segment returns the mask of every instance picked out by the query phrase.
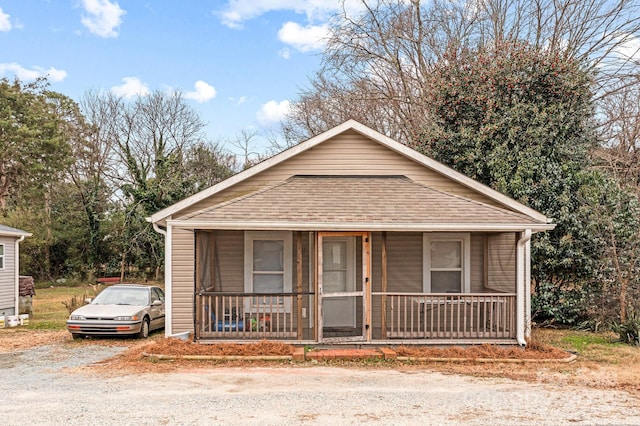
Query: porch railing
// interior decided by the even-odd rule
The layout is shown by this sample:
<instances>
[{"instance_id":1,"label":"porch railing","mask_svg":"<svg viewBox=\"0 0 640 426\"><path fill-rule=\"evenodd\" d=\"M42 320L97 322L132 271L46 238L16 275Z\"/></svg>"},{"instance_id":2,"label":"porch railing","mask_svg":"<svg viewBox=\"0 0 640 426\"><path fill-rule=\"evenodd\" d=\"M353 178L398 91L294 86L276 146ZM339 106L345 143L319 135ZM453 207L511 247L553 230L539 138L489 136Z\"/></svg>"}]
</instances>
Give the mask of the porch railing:
<instances>
[{"instance_id":1,"label":"porch railing","mask_svg":"<svg viewBox=\"0 0 640 426\"><path fill-rule=\"evenodd\" d=\"M261 294L255 293L219 293L203 292L196 295L196 338L235 339L293 339L300 338L302 331L299 326L297 313L299 300L301 295L296 293Z\"/></svg>"},{"instance_id":2,"label":"porch railing","mask_svg":"<svg viewBox=\"0 0 640 426\"><path fill-rule=\"evenodd\" d=\"M375 298L380 297L382 335L387 338L410 339L488 339L516 338L516 293L484 293L440 294L377 292L372 294Z\"/></svg>"}]
</instances>

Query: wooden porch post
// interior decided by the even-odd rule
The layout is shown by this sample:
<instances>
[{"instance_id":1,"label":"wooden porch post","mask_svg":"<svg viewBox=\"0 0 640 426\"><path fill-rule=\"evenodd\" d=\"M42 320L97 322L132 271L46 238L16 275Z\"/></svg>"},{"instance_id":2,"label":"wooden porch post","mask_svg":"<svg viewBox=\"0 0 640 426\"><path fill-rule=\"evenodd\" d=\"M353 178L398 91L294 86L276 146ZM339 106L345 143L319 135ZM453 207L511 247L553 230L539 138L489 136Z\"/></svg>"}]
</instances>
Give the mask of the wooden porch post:
<instances>
[{"instance_id":1,"label":"wooden porch post","mask_svg":"<svg viewBox=\"0 0 640 426\"><path fill-rule=\"evenodd\" d=\"M369 232L363 234L363 265L366 287L364 290L363 302L365 306L366 336L365 334L366 341L371 341L372 335L372 316L371 307L372 303L371 298L371 289L372 285L371 278L371 240L372 234Z\"/></svg>"},{"instance_id":2,"label":"wooden porch post","mask_svg":"<svg viewBox=\"0 0 640 426\"><path fill-rule=\"evenodd\" d=\"M302 340L303 336L303 330L302 305L303 299L302 295L303 283L303 261L302 238L302 232L298 231L296 234L296 243L297 247L296 262L297 303L297 336L298 340Z\"/></svg>"},{"instance_id":3,"label":"wooden porch post","mask_svg":"<svg viewBox=\"0 0 640 426\"><path fill-rule=\"evenodd\" d=\"M381 291L386 294L388 287L387 262L387 236L386 231L382 231L382 241L381 278ZM381 301L381 327L382 339L386 339L386 323L387 321L386 316L387 300L386 295L383 295Z\"/></svg>"}]
</instances>

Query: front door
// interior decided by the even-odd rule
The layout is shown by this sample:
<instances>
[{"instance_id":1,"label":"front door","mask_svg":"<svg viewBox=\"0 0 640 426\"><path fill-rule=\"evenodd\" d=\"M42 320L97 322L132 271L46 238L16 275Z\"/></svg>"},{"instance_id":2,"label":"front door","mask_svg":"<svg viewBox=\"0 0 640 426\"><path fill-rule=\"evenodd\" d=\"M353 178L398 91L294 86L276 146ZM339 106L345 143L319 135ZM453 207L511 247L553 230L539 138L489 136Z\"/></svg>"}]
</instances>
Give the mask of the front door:
<instances>
[{"instance_id":1,"label":"front door","mask_svg":"<svg viewBox=\"0 0 640 426\"><path fill-rule=\"evenodd\" d=\"M362 232L318 232L317 273L319 311L318 326L318 339L323 342L352 341L361 341L369 338L368 327L370 315L368 308L370 301L370 292L368 288L370 271L370 234Z\"/></svg>"},{"instance_id":2,"label":"front door","mask_svg":"<svg viewBox=\"0 0 640 426\"><path fill-rule=\"evenodd\" d=\"M356 327L356 297L343 294L355 292L356 286L355 259L356 255L355 246L355 236L345 237L324 237L323 242L323 263L322 267L324 320L322 325L326 328L336 328L343 329Z\"/></svg>"}]
</instances>

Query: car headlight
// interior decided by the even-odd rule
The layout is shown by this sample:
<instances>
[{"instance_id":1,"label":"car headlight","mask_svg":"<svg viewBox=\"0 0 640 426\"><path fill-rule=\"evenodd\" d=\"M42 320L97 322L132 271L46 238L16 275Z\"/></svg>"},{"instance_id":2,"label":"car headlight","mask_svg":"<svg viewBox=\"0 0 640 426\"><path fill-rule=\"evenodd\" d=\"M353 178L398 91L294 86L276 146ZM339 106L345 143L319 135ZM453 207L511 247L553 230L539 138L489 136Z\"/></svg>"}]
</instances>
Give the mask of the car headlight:
<instances>
[{"instance_id":1,"label":"car headlight","mask_svg":"<svg viewBox=\"0 0 640 426\"><path fill-rule=\"evenodd\" d=\"M113 319L116 321L136 321L140 319L141 318L137 315L132 315L134 316L118 316Z\"/></svg>"},{"instance_id":2,"label":"car headlight","mask_svg":"<svg viewBox=\"0 0 640 426\"><path fill-rule=\"evenodd\" d=\"M85 320L86 318L84 316L80 315L71 315L70 318L70 320Z\"/></svg>"}]
</instances>

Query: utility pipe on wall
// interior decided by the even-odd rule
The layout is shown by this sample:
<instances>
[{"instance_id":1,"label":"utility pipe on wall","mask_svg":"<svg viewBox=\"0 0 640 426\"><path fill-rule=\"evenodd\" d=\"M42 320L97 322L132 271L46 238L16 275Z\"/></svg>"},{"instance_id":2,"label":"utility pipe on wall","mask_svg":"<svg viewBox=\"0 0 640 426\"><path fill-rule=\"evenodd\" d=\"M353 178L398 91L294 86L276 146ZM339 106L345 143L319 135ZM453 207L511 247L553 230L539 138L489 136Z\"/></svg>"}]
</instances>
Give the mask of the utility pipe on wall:
<instances>
[{"instance_id":1,"label":"utility pipe on wall","mask_svg":"<svg viewBox=\"0 0 640 426\"><path fill-rule=\"evenodd\" d=\"M157 232L164 236L165 240L165 287L164 285L165 293L165 310L166 314L165 319L165 337L169 337L173 334L172 327L172 288L171 275L172 271L171 266L171 246L172 242L171 231L171 227L167 226L166 230L161 229L156 223L153 223L153 229Z\"/></svg>"},{"instance_id":2,"label":"utility pipe on wall","mask_svg":"<svg viewBox=\"0 0 640 426\"><path fill-rule=\"evenodd\" d=\"M517 310L516 308L517 321L516 338L519 345L526 346L525 331L525 322L529 315L525 313L525 305L527 305L525 292L531 290L527 288L527 271L530 260L527 255L528 254L527 247L532 235L531 229L528 229L523 232L521 237L517 242L516 252L517 264L516 287L516 298Z\"/></svg>"}]
</instances>

